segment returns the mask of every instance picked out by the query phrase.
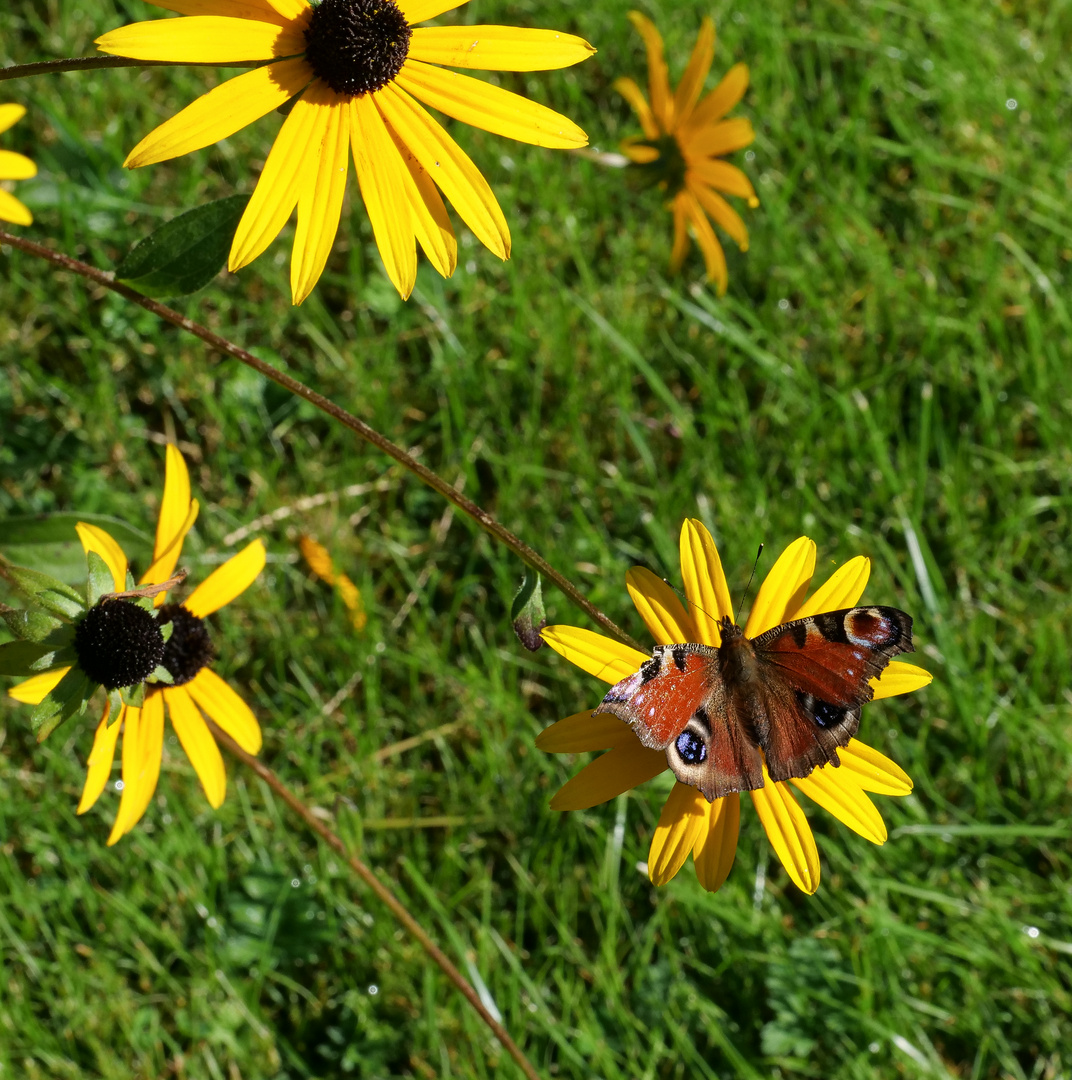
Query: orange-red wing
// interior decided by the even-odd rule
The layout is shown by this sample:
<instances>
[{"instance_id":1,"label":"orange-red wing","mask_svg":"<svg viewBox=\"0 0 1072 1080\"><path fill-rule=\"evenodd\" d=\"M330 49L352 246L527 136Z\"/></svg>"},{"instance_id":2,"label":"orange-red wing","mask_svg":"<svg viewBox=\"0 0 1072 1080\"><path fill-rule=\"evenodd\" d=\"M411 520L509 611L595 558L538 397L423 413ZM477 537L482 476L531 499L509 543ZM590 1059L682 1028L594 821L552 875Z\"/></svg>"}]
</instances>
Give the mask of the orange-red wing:
<instances>
[{"instance_id":1,"label":"orange-red wing","mask_svg":"<svg viewBox=\"0 0 1072 1080\"><path fill-rule=\"evenodd\" d=\"M656 646L651 657L636 672L612 687L594 713L613 713L630 725L645 746L662 750L682 732L691 717L700 709L717 679L717 649L697 644Z\"/></svg>"},{"instance_id":2,"label":"orange-red wing","mask_svg":"<svg viewBox=\"0 0 1072 1080\"><path fill-rule=\"evenodd\" d=\"M912 619L906 613L890 607L867 607L841 610L814 616L779 626L756 638L752 643L758 659L774 668L791 688L834 706L849 708L871 701L873 694L868 680L879 675L895 655L912 651Z\"/></svg>"}]
</instances>

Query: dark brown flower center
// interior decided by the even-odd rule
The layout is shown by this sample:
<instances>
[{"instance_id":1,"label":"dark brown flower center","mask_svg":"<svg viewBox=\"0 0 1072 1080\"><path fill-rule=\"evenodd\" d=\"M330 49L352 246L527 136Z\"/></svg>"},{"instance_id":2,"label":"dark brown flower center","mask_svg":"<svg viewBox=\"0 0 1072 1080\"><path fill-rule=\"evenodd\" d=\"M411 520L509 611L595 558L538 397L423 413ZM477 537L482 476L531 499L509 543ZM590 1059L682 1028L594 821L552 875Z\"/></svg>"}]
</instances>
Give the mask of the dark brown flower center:
<instances>
[{"instance_id":1,"label":"dark brown flower center","mask_svg":"<svg viewBox=\"0 0 1072 1080\"><path fill-rule=\"evenodd\" d=\"M351 97L378 90L395 79L407 57L411 31L406 19L393 0L323 0L314 7L305 33L306 47L305 58L317 76L339 94Z\"/></svg>"},{"instance_id":2,"label":"dark brown flower center","mask_svg":"<svg viewBox=\"0 0 1072 1080\"><path fill-rule=\"evenodd\" d=\"M164 604L157 612L157 621L162 626L168 623L173 625L172 633L165 645L161 664L172 676L174 685L182 685L191 681L214 658L214 650L204 621L191 613L179 603Z\"/></svg>"},{"instance_id":3,"label":"dark brown flower center","mask_svg":"<svg viewBox=\"0 0 1072 1080\"><path fill-rule=\"evenodd\" d=\"M109 690L134 686L148 677L162 660L164 653L164 643L160 628L152 614L129 600L114 599L99 603L89 610L75 628L74 645L79 667L92 680Z\"/></svg>"}]
</instances>

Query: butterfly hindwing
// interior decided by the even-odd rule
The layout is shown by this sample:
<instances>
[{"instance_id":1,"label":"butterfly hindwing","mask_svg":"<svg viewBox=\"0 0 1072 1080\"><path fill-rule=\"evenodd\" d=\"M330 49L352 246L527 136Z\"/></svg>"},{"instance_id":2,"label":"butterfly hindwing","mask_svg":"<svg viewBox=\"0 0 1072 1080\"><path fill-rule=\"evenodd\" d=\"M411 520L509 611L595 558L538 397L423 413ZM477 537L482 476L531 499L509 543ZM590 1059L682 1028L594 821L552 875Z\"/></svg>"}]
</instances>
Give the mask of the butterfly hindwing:
<instances>
[{"instance_id":1,"label":"butterfly hindwing","mask_svg":"<svg viewBox=\"0 0 1072 1080\"><path fill-rule=\"evenodd\" d=\"M870 680L880 675L894 655L912 650L912 618L895 608L867 607L831 612L784 624L754 639L752 644L762 677L763 693L767 700L761 740L771 778L776 781L806 776L816 767L827 763L838 764L837 749L846 745L859 728L861 706L873 698Z\"/></svg>"},{"instance_id":2,"label":"butterfly hindwing","mask_svg":"<svg viewBox=\"0 0 1072 1080\"><path fill-rule=\"evenodd\" d=\"M718 675L712 663L717 650L701 644L656 646L652 656L632 675L613 686L594 713L610 712L631 726L644 746L655 749L665 749L682 731L710 692L712 678Z\"/></svg>"}]
</instances>

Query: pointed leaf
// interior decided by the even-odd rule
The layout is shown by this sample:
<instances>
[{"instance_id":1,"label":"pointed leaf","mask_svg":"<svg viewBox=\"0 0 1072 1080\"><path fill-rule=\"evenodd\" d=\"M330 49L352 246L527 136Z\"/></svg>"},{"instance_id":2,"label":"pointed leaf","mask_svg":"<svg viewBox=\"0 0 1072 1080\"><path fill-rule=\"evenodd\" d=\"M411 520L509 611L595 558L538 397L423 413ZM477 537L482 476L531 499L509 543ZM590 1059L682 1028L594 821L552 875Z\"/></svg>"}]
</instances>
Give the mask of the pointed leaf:
<instances>
[{"instance_id":1,"label":"pointed leaf","mask_svg":"<svg viewBox=\"0 0 1072 1080\"><path fill-rule=\"evenodd\" d=\"M115 269L116 277L152 297L175 297L195 292L209 283L223 268L240 220L249 200L248 195L235 195L199 206L172 219L137 243Z\"/></svg>"},{"instance_id":2,"label":"pointed leaf","mask_svg":"<svg viewBox=\"0 0 1072 1080\"><path fill-rule=\"evenodd\" d=\"M49 694L35 707L30 717L31 730L35 733L39 742L44 740L51 732L77 712L83 712L97 686L79 669L73 668Z\"/></svg>"},{"instance_id":3,"label":"pointed leaf","mask_svg":"<svg viewBox=\"0 0 1072 1080\"><path fill-rule=\"evenodd\" d=\"M540 575L527 568L522 584L514 599L511 611L511 616L515 632L522 645L528 650L534 652L545 645L540 633L547 624L546 615L542 595L542 587Z\"/></svg>"}]
</instances>

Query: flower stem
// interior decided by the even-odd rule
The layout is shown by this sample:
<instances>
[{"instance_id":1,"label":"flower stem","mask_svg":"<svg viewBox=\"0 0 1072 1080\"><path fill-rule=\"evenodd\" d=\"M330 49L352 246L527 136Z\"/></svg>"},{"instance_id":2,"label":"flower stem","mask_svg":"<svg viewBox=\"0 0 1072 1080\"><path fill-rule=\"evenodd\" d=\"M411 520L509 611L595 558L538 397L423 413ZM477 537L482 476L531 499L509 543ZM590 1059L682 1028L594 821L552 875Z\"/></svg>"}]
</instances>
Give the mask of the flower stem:
<instances>
[{"instance_id":1,"label":"flower stem","mask_svg":"<svg viewBox=\"0 0 1072 1080\"><path fill-rule=\"evenodd\" d=\"M205 719L215 739L266 783L302 820L305 824L344 859L352 870L376 895L461 993L530 1080L540 1080L539 1075L502 1025L494 1018L483 1004L474 988L424 930L404 905L367 864L350 852L341 838L324 824L282 781L270 768L244 750L211 720Z\"/></svg>"},{"instance_id":2,"label":"flower stem","mask_svg":"<svg viewBox=\"0 0 1072 1080\"><path fill-rule=\"evenodd\" d=\"M95 70L108 68L172 66L191 66L182 61L149 61L117 56L93 56L69 58L16 65L0 68L0 81L13 80L18 78L86 70ZM235 61L229 62L213 63L213 67L246 67L257 66L253 61Z\"/></svg>"},{"instance_id":3,"label":"flower stem","mask_svg":"<svg viewBox=\"0 0 1072 1080\"><path fill-rule=\"evenodd\" d=\"M643 652L648 651L628 635L597 607L568 579L556 570L539 554L479 506L396 444L360 419L287 374L182 314L114 279L112 275L66 255L0 229L0 244L7 244L102 285L258 372L345 426L407 469L512 551L525 563L559 588L570 600L617 640Z\"/></svg>"}]
</instances>

